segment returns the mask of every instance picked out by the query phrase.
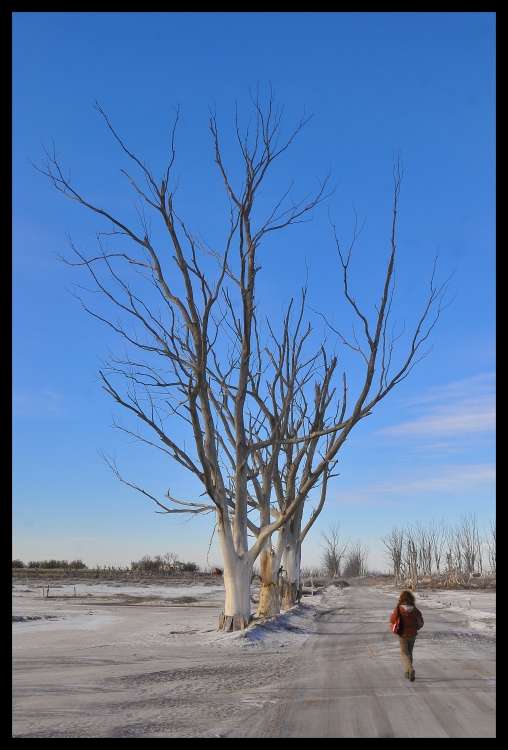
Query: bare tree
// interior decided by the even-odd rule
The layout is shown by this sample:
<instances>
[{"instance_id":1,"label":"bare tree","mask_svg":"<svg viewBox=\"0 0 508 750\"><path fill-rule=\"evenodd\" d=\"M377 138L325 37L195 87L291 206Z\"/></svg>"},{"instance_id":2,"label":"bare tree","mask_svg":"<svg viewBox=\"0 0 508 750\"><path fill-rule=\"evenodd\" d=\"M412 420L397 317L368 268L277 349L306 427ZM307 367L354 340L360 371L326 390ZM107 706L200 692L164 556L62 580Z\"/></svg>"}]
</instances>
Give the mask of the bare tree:
<instances>
[{"instance_id":1,"label":"bare tree","mask_svg":"<svg viewBox=\"0 0 508 750\"><path fill-rule=\"evenodd\" d=\"M221 252L214 252L192 233L174 209L175 186L171 187L177 116L170 144L170 161L161 180L125 146L100 107L95 104L124 153L140 171L146 187L122 169L140 201L138 230L84 198L71 184L61 168L56 150L46 153L45 173L58 191L110 222L111 229L97 231L98 253L88 257L69 240L77 260L65 262L86 268L98 293L117 314L88 306L80 286L75 293L85 310L113 329L123 339L128 351L122 356L111 354L100 373L106 393L156 435L157 441L117 421L114 426L163 452L200 479L212 504L183 502L184 508L170 508L134 483L123 479L113 458L104 457L120 479L154 500L165 513L216 511L218 536L223 556L226 597L222 628L244 628L250 619L250 581L252 564L263 548L266 539L284 523L285 515L263 526L251 548L248 543L249 456L264 446L247 442L247 422L258 406L251 394L256 372L265 368L257 361L253 338L255 334L255 281L260 268L255 256L265 235L300 222L325 196L326 178L313 198L295 204L288 189L256 228L251 219L256 198L273 162L286 151L307 120L303 118L285 141L281 141L281 110L275 106L272 93L266 111L254 97L255 127L242 136L237 118L237 136L244 167L244 182L237 190L231 183L221 153L216 116L213 112L209 120L216 160L231 207L229 229ZM168 233L169 244L157 248L152 240L151 223L144 210L157 212ZM168 428L175 417L187 424L194 443L195 455ZM237 315L226 280L232 283L241 301L241 312ZM124 244L116 252L108 248L106 240L130 241L130 251ZM216 263L216 280L210 281L206 259ZM279 436L279 422L264 442L269 446ZM178 505L183 504L168 491L166 499ZM221 350L227 353L222 363L217 355ZM298 503L285 512L291 516Z\"/></svg>"},{"instance_id":2,"label":"bare tree","mask_svg":"<svg viewBox=\"0 0 508 750\"><path fill-rule=\"evenodd\" d=\"M368 545L364 544L359 540L357 540L350 543L348 552L346 558L343 576L347 578L356 577L361 577L367 574L368 562L368 555L369 549Z\"/></svg>"},{"instance_id":3,"label":"bare tree","mask_svg":"<svg viewBox=\"0 0 508 750\"><path fill-rule=\"evenodd\" d=\"M487 547L487 551L489 563L489 570L492 575L496 576L496 521L490 523L489 531L486 535L485 540Z\"/></svg>"},{"instance_id":4,"label":"bare tree","mask_svg":"<svg viewBox=\"0 0 508 750\"><path fill-rule=\"evenodd\" d=\"M460 524L457 532L462 554L463 569L463 573L467 575L482 571L482 545L475 513L470 513L469 515L461 517Z\"/></svg>"},{"instance_id":5,"label":"bare tree","mask_svg":"<svg viewBox=\"0 0 508 750\"><path fill-rule=\"evenodd\" d=\"M418 567L420 577L430 576L432 573L432 568L433 550L430 530L417 521L414 527L414 539L417 547Z\"/></svg>"},{"instance_id":6,"label":"bare tree","mask_svg":"<svg viewBox=\"0 0 508 750\"><path fill-rule=\"evenodd\" d=\"M103 456L120 480L154 501L163 513L214 513L223 558L226 599L219 627L241 629L250 619L250 581L253 563L259 557L268 592L281 566L273 565L289 547L296 562L291 575L299 575L299 552L303 538L323 507L327 484L339 451L354 427L429 353L422 348L443 310L447 282L436 286L432 272L428 299L401 359L395 364L396 335L390 322L395 284L395 229L402 174L400 162L395 169L391 244L379 300L372 318L360 309L352 293L349 272L353 248L361 230L355 232L347 254L343 252L334 229L342 276L342 292L360 323L364 343L354 330L352 341L328 325L364 362L365 370L349 411L344 373L341 405L332 402L335 359L327 357L323 344L308 358L303 348L310 329L292 329L289 316L283 323L281 336L272 335L273 351L260 344L256 291L259 246L268 235L301 222L326 196L327 177L312 197L295 203L290 186L263 217L253 209L273 162L286 151L307 121L303 117L286 140L281 137L282 113L271 96L265 108L253 97L254 125L242 133L237 116L236 131L244 177L236 188L222 156L216 115L212 112L209 123L216 163L230 204L229 227L220 250L213 249L176 213L174 168L176 117L169 146L170 159L161 179L127 148L100 107L96 104L115 140L141 176L141 181L122 169L138 199L136 226L128 223L84 197L64 174L56 150L47 151L44 172L58 191L109 223L97 232L97 253L84 253L68 238L75 260L65 262L88 271L93 288L77 286L74 293L86 311L112 329L126 346L123 355L111 353L99 373L105 390L137 422L134 427L115 420L114 427L158 450L194 475L202 484L206 502L193 502L174 497L169 489L162 501L122 475L113 457ZM322 484L321 503L302 531L302 508L312 489ZM164 242L152 232L152 216L158 216L167 234ZM309 405L305 389L315 376L317 393ZM279 596L267 594L267 612L273 611ZM175 431L175 421L186 428L187 436ZM96 305L87 303L89 292ZM279 534L274 548L271 536ZM249 531L255 540L249 547Z\"/></svg>"},{"instance_id":7,"label":"bare tree","mask_svg":"<svg viewBox=\"0 0 508 750\"><path fill-rule=\"evenodd\" d=\"M405 533L404 558L404 563L407 585L414 591L418 591L418 551L416 535L414 530L412 527L408 527Z\"/></svg>"},{"instance_id":8,"label":"bare tree","mask_svg":"<svg viewBox=\"0 0 508 750\"><path fill-rule=\"evenodd\" d=\"M471 513L467 516L462 516L458 525L448 529L445 546L445 555L446 565L445 574L445 585L464 585L474 573L482 572L482 541L480 536L475 514Z\"/></svg>"},{"instance_id":9,"label":"bare tree","mask_svg":"<svg viewBox=\"0 0 508 750\"><path fill-rule=\"evenodd\" d=\"M482 549L487 546L490 568L495 570L495 527L492 527L491 537L481 538L475 514L471 513L467 516L462 516L459 523L454 526L448 526L442 521L437 525L433 520L426 528L419 521L399 531L395 526L387 536L381 538L385 548L385 557L393 568L396 585L403 580L415 590L421 577L433 575L433 563L437 575L441 575L441 564L444 559L445 585L460 586L467 584L471 577L482 572L483 568Z\"/></svg>"},{"instance_id":10,"label":"bare tree","mask_svg":"<svg viewBox=\"0 0 508 750\"><path fill-rule=\"evenodd\" d=\"M395 585L399 585L403 579L403 552L405 533L403 529L399 530L397 526L394 526L388 535L381 538L385 549L385 558L393 570L394 580Z\"/></svg>"},{"instance_id":11,"label":"bare tree","mask_svg":"<svg viewBox=\"0 0 508 750\"><path fill-rule=\"evenodd\" d=\"M179 558L178 553L168 552L164 554L163 558L163 562L164 564L174 568Z\"/></svg>"},{"instance_id":12,"label":"bare tree","mask_svg":"<svg viewBox=\"0 0 508 750\"><path fill-rule=\"evenodd\" d=\"M429 536L432 549L432 553L435 564L437 575L440 575L441 569L441 561L443 554L443 549L445 544L447 533L447 528L443 521L438 524L431 522L429 529Z\"/></svg>"},{"instance_id":13,"label":"bare tree","mask_svg":"<svg viewBox=\"0 0 508 750\"><path fill-rule=\"evenodd\" d=\"M445 573L445 584L447 585L460 583L462 564L460 546L457 542L457 537L456 532L451 526L447 530L447 534L444 547Z\"/></svg>"},{"instance_id":14,"label":"bare tree","mask_svg":"<svg viewBox=\"0 0 508 750\"><path fill-rule=\"evenodd\" d=\"M320 532L324 543L320 545L323 549L321 558L321 562L327 576L334 578L341 576L342 562L347 553L350 540L342 541L340 535L340 522L330 523L327 529Z\"/></svg>"}]
</instances>

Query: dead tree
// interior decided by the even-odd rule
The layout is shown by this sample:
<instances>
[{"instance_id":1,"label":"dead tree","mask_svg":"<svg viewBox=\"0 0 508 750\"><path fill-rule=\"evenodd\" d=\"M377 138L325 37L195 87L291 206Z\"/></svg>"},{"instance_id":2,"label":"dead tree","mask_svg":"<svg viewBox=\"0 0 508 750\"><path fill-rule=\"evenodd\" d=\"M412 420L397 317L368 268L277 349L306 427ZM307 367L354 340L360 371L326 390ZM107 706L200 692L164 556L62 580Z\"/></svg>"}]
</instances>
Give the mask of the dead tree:
<instances>
[{"instance_id":1,"label":"dead tree","mask_svg":"<svg viewBox=\"0 0 508 750\"><path fill-rule=\"evenodd\" d=\"M418 562L418 549L415 531L410 527L408 527L405 533L404 556L403 561L406 578L406 583L413 591L417 591L419 579L418 573L419 567Z\"/></svg>"},{"instance_id":2,"label":"dead tree","mask_svg":"<svg viewBox=\"0 0 508 750\"><path fill-rule=\"evenodd\" d=\"M248 543L249 458L258 446L248 444L246 419L250 387L253 379L255 288L259 265L256 252L266 235L297 223L326 196L326 178L313 198L295 204L288 188L265 218L254 226L252 215L260 189L274 161L286 150L306 122L303 117L287 140L281 141L281 110L275 106L273 93L265 110L253 99L255 127L242 136L237 118L237 134L244 170L243 183L235 189L222 158L216 116L212 113L209 123L216 160L230 205L229 229L220 252L212 251L177 214L174 203L175 124L170 145L170 159L162 179L156 179L149 167L128 150L100 107L96 104L118 144L140 173L147 187L122 169L140 201L138 228L124 221L85 198L63 173L56 150L47 153L44 171L58 191L109 222L111 228L97 231L98 251L94 254L85 254L69 239L76 260L65 261L88 270L96 292L111 306L109 310L87 304L82 286L74 292L86 311L106 324L123 340L127 350L124 356L111 354L100 373L105 391L155 437L115 421L115 427L158 449L196 476L202 484L209 503L184 503L184 507L171 507L122 477L113 459L105 458L120 479L154 500L164 513L215 511L224 567L226 598L221 628L244 628L250 619L250 582L252 566L267 539L285 520L277 518L262 529L251 549ZM217 413L211 392L216 383L222 386L214 398L226 402L233 421L225 428L221 413ZM152 239L150 214L158 215L168 235L163 245ZM174 419L186 423L195 447L191 453L185 441L175 438ZM226 477L224 458L230 430L232 441L233 477ZM230 283L242 301L239 315L233 307ZM215 280L210 281L210 261L215 262ZM120 248L110 250L106 242L119 241ZM228 350L229 332L236 332L232 346ZM180 501L168 492L166 498L178 506ZM270 433L265 442L271 444L277 436ZM226 352L220 363L218 352Z\"/></svg>"},{"instance_id":3,"label":"dead tree","mask_svg":"<svg viewBox=\"0 0 508 750\"><path fill-rule=\"evenodd\" d=\"M487 546L487 551L489 563L489 571L492 575L496 576L496 525L495 521L490 523L489 532L486 533L485 538L485 542Z\"/></svg>"},{"instance_id":4,"label":"dead tree","mask_svg":"<svg viewBox=\"0 0 508 750\"><path fill-rule=\"evenodd\" d=\"M320 545L323 549L321 559L321 563L325 571L327 576L333 578L340 577L342 568L342 563L348 550L350 540L343 541L340 536L340 523L336 522L329 525L328 528L320 533L324 543Z\"/></svg>"},{"instance_id":5,"label":"dead tree","mask_svg":"<svg viewBox=\"0 0 508 750\"><path fill-rule=\"evenodd\" d=\"M461 548L463 565L463 573L467 575L477 572L482 572L482 541L480 537L476 516L473 512L466 516L462 516L459 527L457 531L459 544Z\"/></svg>"},{"instance_id":6,"label":"dead tree","mask_svg":"<svg viewBox=\"0 0 508 750\"><path fill-rule=\"evenodd\" d=\"M443 549L445 544L447 533L446 527L443 521L438 524L431 522L429 529L429 536L432 549L432 553L435 564L437 576L441 574L441 562L443 554Z\"/></svg>"},{"instance_id":7,"label":"dead tree","mask_svg":"<svg viewBox=\"0 0 508 750\"><path fill-rule=\"evenodd\" d=\"M394 526L389 534L381 538L381 540L385 548L385 558L393 570L394 578L394 583L396 586L400 584L404 578L403 571L403 552L405 537L405 533L403 529L399 530L397 526Z\"/></svg>"},{"instance_id":8,"label":"dead tree","mask_svg":"<svg viewBox=\"0 0 508 750\"><path fill-rule=\"evenodd\" d=\"M367 567L369 547L361 542L359 539L350 543L348 552L346 556L344 571L344 577L362 577L366 575L368 566Z\"/></svg>"},{"instance_id":9,"label":"dead tree","mask_svg":"<svg viewBox=\"0 0 508 750\"><path fill-rule=\"evenodd\" d=\"M459 528L450 526L447 530L447 535L445 545L445 577L444 586L460 586L464 584L464 571L461 542Z\"/></svg>"},{"instance_id":10,"label":"dead tree","mask_svg":"<svg viewBox=\"0 0 508 750\"><path fill-rule=\"evenodd\" d=\"M419 522L416 522L414 529L414 538L417 549L419 576L421 578L432 575L432 543L429 530Z\"/></svg>"},{"instance_id":11,"label":"dead tree","mask_svg":"<svg viewBox=\"0 0 508 750\"><path fill-rule=\"evenodd\" d=\"M483 564L482 559L482 545L483 541L480 536L475 514L470 514L466 516L462 516L458 525L448 529L445 545L445 559L446 563L445 576L445 585L458 586L464 586L475 573L481 573Z\"/></svg>"},{"instance_id":12,"label":"dead tree","mask_svg":"<svg viewBox=\"0 0 508 750\"><path fill-rule=\"evenodd\" d=\"M68 238L75 258L66 262L89 272L93 289L76 286L75 295L86 311L111 328L125 345L125 354L110 354L99 373L105 390L137 424L133 427L116 420L113 426L160 451L198 478L204 488L205 503L174 498L169 489L163 501L122 476L113 458L104 457L119 479L156 502L162 513L214 513L223 558L226 599L219 626L226 629L246 627L250 617L250 583L253 563L259 557L273 557L272 536L280 530L280 553L289 546L297 558L302 539L319 514L326 497L326 485L338 453L354 427L403 379L426 353L422 348L442 312L447 283L436 286L432 272L429 296L403 356L395 366L395 344L399 336L394 335L390 320L394 290L396 215L402 177L400 163L395 172L391 245L374 318L361 311L350 289L349 266L358 231L345 255L334 233L342 272L342 292L361 324L363 344L355 333L351 342L329 325L363 360L366 367L348 411L345 373L340 408L329 399L336 360L327 359L323 346L316 348L327 363L318 378L315 404L292 424L317 360L294 359L291 346L305 338L301 333L278 357L268 356L258 343L256 281L260 268L257 255L264 237L300 222L326 195L326 178L313 198L294 203L289 188L263 219L253 219L258 194L274 161L285 152L306 122L303 118L286 141L281 141L281 114L272 95L265 110L254 97L254 127L242 134L237 118L237 135L244 175L237 189L222 158L216 116L212 113L209 123L216 161L230 205L229 228L219 252L206 244L175 211L175 118L168 165L160 179L126 147L98 105L114 138L147 185L123 170L140 203L134 226L84 197L64 174L56 150L47 153L43 171L58 191L109 223L97 232L98 251L85 254ZM322 497L318 509L302 531L303 506L311 491L322 483ZM152 233L152 216L157 216L166 233L165 242ZM296 446L289 460L280 446ZM294 519L291 544L286 544L290 522ZM258 524L248 517L253 510L259 514ZM87 291L98 304L92 307L87 301ZM188 436L181 437L181 424L187 428ZM271 502L272 488L277 496L277 503ZM331 420L330 408L340 415ZM248 531L255 536L249 547ZM282 339L290 334L285 324ZM239 298L239 311L232 299Z\"/></svg>"}]
</instances>

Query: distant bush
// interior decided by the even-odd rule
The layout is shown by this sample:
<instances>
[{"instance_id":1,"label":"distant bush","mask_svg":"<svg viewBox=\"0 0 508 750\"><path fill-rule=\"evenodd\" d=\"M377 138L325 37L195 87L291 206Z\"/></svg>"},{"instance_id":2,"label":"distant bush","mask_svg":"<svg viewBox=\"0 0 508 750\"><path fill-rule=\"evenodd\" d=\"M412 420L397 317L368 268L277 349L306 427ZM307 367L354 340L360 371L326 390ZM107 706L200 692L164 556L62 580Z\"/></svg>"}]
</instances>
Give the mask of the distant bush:
<instances>
[{"instance_id":1,"label":"distant bush","mask_svg":"<svg viewBox=\"0 0 508 750\"><path fill-rule=\"evenodd\" d=\"M41 568L50 569L57 569L61 567L61 561L54 559L50 559L52 560L47 560L41 561L40 566ZM67 560L63 562L67 563Z\"/></svg>"},{"instance_id":2,"label":"distant bush","mask_svg":"<svg viewBox=\"0 0 508 750\"><path fill-rule=\"evenodd\" d=\"M200 567L196 564L192 562L181 562L180 564L179 562L179 567L182 572L198 572Z\"/></svg>"},{"instance_id":3,"label":"distant bush","mask_svg":"<svg viewBox=\"0 0 508 750\"><path fill-rule=\"evenodd\" d=\"M69 563L69 567L72 569L86 569L87 567L85 563L80 559L76 560L74 560Z\"/></svg>"},{"instance_id":4,"label":"distant bush","mask_svg":"<svg viewBox=\"0 0 508 750\"><path fill-rule=\"evenodd\" d=\"M153 559L150 555L145 555L138 561L131 561L131 570L139 570L143 572L151 572L155 571L159 569L159 562Z\"/></svg>"},{"instance_id":5,"label":"distant bush","mask_svg":"<svg viewBox=\"0 0 508 750\"><path fill-rule=\"evenodd\" d=\"M23 568L25 567L23 562L21 560L17 559L13 560L12 561L12 568Z\"/></svg>"}]
</instances>

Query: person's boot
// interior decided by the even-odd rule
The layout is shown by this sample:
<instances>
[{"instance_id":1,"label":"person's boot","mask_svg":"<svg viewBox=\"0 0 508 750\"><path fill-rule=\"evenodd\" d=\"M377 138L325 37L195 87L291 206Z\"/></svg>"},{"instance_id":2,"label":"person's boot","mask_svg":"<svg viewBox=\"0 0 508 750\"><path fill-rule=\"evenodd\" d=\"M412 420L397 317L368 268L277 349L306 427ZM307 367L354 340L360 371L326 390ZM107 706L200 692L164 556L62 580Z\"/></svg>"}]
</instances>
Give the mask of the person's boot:
<instances>
[{"instance_id":1,"label":"person's boot","mask_svg":"<svg viewBox=\"0 0 508 750\"><path fill-rule=\"evenodd\" d=\"M411 682L415 681L415 670L411 667L409 674L409 678Z\"/></svg>"},{"instance_id":2,"label":"person's boot","mask_svg":"<svg viewBox=\"0 0 508 750\"><path fill-rule=\"evenodd\" d=\"M410 677L410 667L407 667L405 671L404 678L409 679Z\"/></svg>"}]
</instances>

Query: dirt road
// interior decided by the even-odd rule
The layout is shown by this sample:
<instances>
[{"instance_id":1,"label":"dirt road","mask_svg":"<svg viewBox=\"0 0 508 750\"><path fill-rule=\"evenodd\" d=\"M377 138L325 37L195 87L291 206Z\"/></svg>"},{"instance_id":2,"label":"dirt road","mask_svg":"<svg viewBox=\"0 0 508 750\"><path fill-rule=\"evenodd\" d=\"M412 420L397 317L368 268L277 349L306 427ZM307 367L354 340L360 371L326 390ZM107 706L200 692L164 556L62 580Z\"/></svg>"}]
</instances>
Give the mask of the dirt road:
<instances>
[{"instance_id":1,"label":"dirt road","mask_svg":"<svg viewBox=\"0 0 508 750\"><path fill-rule=\"evenodd\" d=\"M442 592L417 599L426 623L414 649L416 682L405 681L396 637L389 630L387 620L397 598L396 592L367 586L338 589L332 586L323 595L306 598L301 605L282 617L260 622L242 633L221 634L216 631L224 590L159 590L158 586L133 588L86 585L72 598L72 587L54 586L51 598L42 598L37 588L27 584L13 590L13 648L14 688L13 735L17 738L57 738L356 737L441 737L494 738L494 593L478 593L468 606L468 592Z\"/></svg>"},{"instance_id":2,"label":"dirt road","mask_svg":"<svg viewBox=\"0 0 508 750\"><path fill-rule=\"evenodd\" d=\"M368 738L373 737L422 737L495 738L495 684L494 643L464 630L467 622L460 613L450 611L446 603L425 608L425 601L418 601L426 622L418 638L414 650L415 683L405 680L397 639L389 630L386 617L394 598L375 589L352 588L326 597L316 619L317 635L308 640L301 656L299 675L285 690L285 698L273 712L267 726L253 728L251 736Z\"/></svg>"}]
</instances>

